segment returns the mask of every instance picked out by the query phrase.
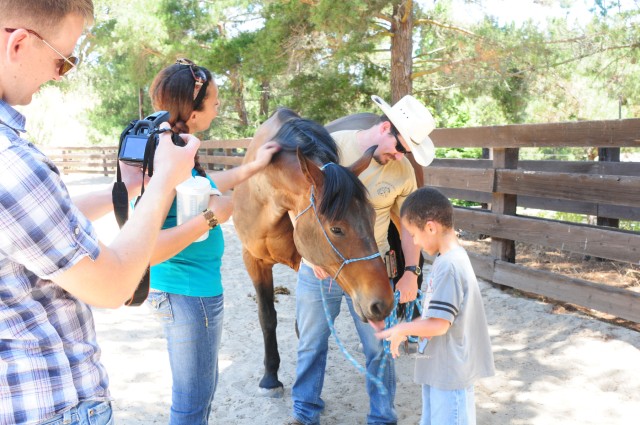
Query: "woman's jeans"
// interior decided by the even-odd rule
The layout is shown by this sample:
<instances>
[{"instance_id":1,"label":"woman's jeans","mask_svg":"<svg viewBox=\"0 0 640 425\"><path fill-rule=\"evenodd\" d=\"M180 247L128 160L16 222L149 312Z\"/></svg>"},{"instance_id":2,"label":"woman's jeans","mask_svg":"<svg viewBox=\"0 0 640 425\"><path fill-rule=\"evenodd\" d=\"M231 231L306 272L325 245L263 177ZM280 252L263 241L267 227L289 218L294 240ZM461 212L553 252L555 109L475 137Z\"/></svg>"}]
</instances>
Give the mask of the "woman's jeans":
<instances>
[{"instance_id":1,"label":"woman's jeans","mask_svg":"<svg viewBox=\"0 0 640 425\"><path fill-rule=\"evenodd\" d=\"M438 425L442 424L453 425L476 425L476 420L474 388L473 384L469 388L457 390L441 390L428 385L422 385L422 402L423 404L420 425Z\"/></svg>"},{"instance_id":2,"label":"woman's jeans","mask_svg":"<svg viewBox=\"0 0 640 425\"><path fill-rule=\"evenodd\" d=\"M366 359L366 368L369 374L377 377L380 363L384 356L383 343L375 337L373 328L367 323L362 322L354 310L351 298L345 294L336 282L330 279L320 280L315 277L312 268L303 263L299 269L296 296L296 318L299 331L299 339L296 376L296 380L292 389L293 415L297 420L307 425L319 424L319 418L324 406L321 396L325 372L330 332L323 305L320 285L324 286L325 297L332 319L336 318L340 312L341 300L345 297L362 344ZM397 417L394 407L394 401L396 388L395 367L392 359L388 355L382 380L387 392L384 396L373 381L367 378L366 387L370 400L370 411L367 417L367 424L397 424Z\"/></svg>"},{"instance_id":3,"label":"woman's jeans","mask_svg":"<svg viewBox=\"0 0 640 425\"><path fill-rule=\"evenodd\" d=\"M223 295L212 297L194 297L162 292L151 292L147 301L163 325L168 347L172 378L172 402L169 425L207 425L218 380L218 355L223 325L223 314L224 300Z\"/></svg>"},{"instance_id":4,"label":"woman's jeans","mask_svg":"<svg viewBox=\"0 0 640 425\"><path fill-rule=\"evenodd\" d=\"M40 424L41 425L113 425L115 422L113 418L111 403L108 401L83 401L68 411Z\"/></svg>"}]
</instances>

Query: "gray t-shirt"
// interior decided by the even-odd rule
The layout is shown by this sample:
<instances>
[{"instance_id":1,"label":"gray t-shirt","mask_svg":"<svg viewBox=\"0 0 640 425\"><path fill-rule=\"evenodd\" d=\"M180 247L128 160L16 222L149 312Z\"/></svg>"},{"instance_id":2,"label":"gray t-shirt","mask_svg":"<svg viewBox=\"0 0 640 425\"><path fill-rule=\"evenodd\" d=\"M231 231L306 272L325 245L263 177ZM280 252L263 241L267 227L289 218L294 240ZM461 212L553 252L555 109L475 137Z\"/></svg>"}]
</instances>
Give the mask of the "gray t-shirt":
<instances>
[{"instance_id":1,"label":"gray t-shirt","mask_svg":"<svg viewBox=\"0 0 640 425\"><path fill-rule=\"evenodd\" d=\"M417 384L426 384L442 390L465 389L472 385L476 379L495 375L494 362L485 314L480 290L468 256L464 248L459 246L436 258L423 288L425 295L422 318L431 317L444 319L450 322L451 326L445 335L430 338L423 355L416 357L415 380Z\"/></svg>"}]
</instances>

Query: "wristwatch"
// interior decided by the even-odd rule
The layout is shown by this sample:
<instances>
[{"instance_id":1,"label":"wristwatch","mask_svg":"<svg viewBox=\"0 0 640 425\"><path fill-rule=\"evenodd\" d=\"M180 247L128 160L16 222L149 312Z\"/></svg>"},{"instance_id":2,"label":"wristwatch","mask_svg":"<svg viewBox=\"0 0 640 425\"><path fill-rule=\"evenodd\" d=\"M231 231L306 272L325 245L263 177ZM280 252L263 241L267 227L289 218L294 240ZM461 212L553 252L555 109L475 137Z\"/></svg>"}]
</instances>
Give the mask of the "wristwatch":
<instances>
[{"instance_id":1,"label":"wristwatch","mask_svg":"<svg viewBox=\"0 0 640 425\"><path fill-rule=\"evenodd\" d=\"M413 273L417 276L420 276L422 272L421 268L418 266L406 266L404 270L407 271L409 271Z\"/></svg>"},{"instance_id":2,"label":"wristwatch","mask_svg":"<svg viewBox=\"0 0 640 425\"><path fill-rule=\"evenodd\" d=\"M213 212L209 209L205 209L202 213L203 217L207 220L209 227L210 230L214 228L218 225L218 221Z\"/></svg>"}]
</instances>

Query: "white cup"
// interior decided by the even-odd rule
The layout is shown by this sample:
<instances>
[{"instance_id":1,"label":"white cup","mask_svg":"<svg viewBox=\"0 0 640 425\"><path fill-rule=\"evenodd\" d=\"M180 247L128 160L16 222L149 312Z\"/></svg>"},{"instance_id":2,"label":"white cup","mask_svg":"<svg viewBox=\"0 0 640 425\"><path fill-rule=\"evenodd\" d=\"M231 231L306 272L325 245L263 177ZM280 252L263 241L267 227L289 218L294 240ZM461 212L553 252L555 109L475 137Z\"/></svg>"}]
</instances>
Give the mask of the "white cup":
<instances>
[{"instance_id":1,"label":"white cup","mask_svg":"<svg viewBox=\"0 0 640 425\"><path fill-rule=\"evenodd\" d=\"M200 214L208 207L211 191L211 187L208 179L200 176L196 176L188 179L176 187L177 195L177 226ZM198 242L206 240L209 232L207 231L194 242Z\"/></svg>"}]
</instances>

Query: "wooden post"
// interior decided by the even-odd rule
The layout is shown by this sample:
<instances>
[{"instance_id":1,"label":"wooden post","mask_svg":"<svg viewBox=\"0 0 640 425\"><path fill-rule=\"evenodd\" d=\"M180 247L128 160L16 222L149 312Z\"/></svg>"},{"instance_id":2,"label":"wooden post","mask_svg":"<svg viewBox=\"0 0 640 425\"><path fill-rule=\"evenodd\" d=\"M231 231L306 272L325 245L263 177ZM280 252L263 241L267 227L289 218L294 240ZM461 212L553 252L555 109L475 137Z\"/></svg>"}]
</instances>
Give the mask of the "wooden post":
<instances>
[{"instance_id":1,"label":"wooden post","mask_svg":"<svg viewBox=\"0 0 640 425\"><path fill-rule=\"evenodd\" d=\"M516 215L517 195L500 193L495 192L498 182L494 180L494 190L492 196L492 200L491 211L496 214ZM493 169L517 169L518 161L519 148L493 148ZM505 261L511 263L515 263L516 252L515 251L515 242L511 240L492 237L491 254L494 259Z\"/></svg>"},{"instance_id":2,"label":"wooden post","mask_svg":"<svg viewBox=\"0 0 640 425\"><path fill-rule=\"evenodd\" d=\"M104 176L108 176L107 161L107 156L106 151L107 150L103 149L101 151L102 156L103 170L103 172Z\"/></svg>"},{"instance_id":3,"label":"wooden post","mask_svg":"<svg viewBox=\"0 0 640 425\"><path fill-rule=\"evenodd\" d=\"M481 158L484 159L491 159L491 149L487 148L482 148ZM489 204L485 203L481 203L481 208L485 210L489 209Z\"/></svg>"},{"instance_id":4,"label":"wooden post","mask_svg":"<svg viewBox=\"0 0 640 425\"><path fill-rule=\"evenodd\" d=\"M598 161L616 162L620 162L620 148L598 148ZM597 226L605 226L619 228L619 219L613 218L603 217L597 216Z\"/></svg>"},{"instance_id":5,"label":"wooden post","mask_svg":"<svg viewBox=\"0 0 640 425\"><path fill-rule=\"evenodd\" d=\"M62 174L69 174L66 172L66 168L64 164L66 162L67 162L66 154L66 150L64 149L60 152L62 152L62 161L63 163L61 169Z\"/></svg>"}]
</instances>

